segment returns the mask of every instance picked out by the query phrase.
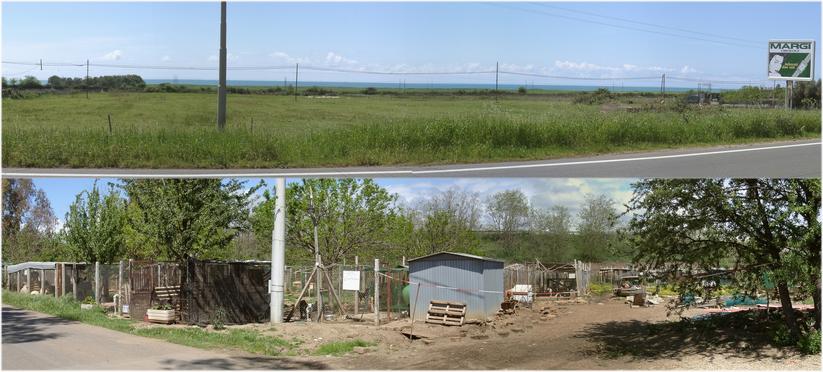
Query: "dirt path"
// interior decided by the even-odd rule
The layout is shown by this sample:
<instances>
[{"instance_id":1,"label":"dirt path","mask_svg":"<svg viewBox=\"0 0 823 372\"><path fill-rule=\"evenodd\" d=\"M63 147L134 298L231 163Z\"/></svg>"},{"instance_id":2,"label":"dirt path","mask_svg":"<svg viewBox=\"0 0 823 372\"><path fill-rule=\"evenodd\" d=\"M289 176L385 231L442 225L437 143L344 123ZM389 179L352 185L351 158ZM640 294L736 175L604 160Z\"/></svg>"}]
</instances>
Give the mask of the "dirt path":
<instances>
[{"instance_id":1,"label":"dirt path","mask_svg":"<svg viewBox=\"0 0 823 372\"><path fill-rule=\"evenodd\" d=\"M766 347L752 347L756 342L742 338L738 340L723 339L723 343L708 347L701 341L690 342L688 333L648 335L647 322L666 321L666 310L661 306L650 308L631 308L617 301L606 301L601 304L577 304L552 308L557 317L540 321L539 307L533 312L525 311L518 316L519 321L509 326L486 330L485 335L441 338L428 343L417 340L410 344L406 340L396 344L383 345L375 351L334 358L321 358L324 362L333 368L346 369L618 369L795 369L820 370L820 357L785 353ZM615 353L607 344L626 346L631 349L624 353Z\"/></svg>"}]
</instances>

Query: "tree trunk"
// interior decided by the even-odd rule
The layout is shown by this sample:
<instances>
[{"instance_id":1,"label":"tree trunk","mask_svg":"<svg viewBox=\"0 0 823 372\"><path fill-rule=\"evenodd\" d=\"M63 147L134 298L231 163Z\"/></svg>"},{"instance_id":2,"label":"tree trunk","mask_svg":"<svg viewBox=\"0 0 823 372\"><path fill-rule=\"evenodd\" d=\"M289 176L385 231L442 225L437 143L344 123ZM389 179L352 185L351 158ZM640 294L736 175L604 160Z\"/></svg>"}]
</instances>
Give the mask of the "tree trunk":
<instances>
[{"instance_id":1,"label":"tree trunk","mask_svg":"<svg viewBox=\"0 0 823 372\"><path fill-rule=\"evenodd\" d=\"M792 341L797 341L800 335L800 331L796 319L796 315L793 309L788 286L785 281L780 281L777 286L784 317L785 320L791 335Z\"/></svg>"}]
</instances>

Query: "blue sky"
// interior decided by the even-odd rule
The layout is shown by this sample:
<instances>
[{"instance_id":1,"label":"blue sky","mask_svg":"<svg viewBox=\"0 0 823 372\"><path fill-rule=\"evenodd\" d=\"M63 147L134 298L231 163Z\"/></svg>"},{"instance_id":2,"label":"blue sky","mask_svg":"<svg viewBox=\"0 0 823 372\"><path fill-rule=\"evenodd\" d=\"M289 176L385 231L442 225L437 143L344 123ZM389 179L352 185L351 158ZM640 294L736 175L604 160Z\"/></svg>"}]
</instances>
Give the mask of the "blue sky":
<instances>
[{"instance_id":1,"label":"blue sky","mask_svg":"<svg viewBox=\"0 0 823 372\"><path fill-rule=\"evenodd\" d=\"M497 192L512 189L519 189L525 194L533 206L544 208L559 205L569 207L573 215L577 213L581 203L588 194L595 195L604 194L612 198L616 203L616 207L622 211L622 205L628 202L631 196L631 179L534 178L377 178L376 182L398 196L401 204L412 205L437 193L453 188L478 194L481 200ZM90 190L95 181L93 178L41 178L33 180L36 187L43 189L47 195L60 225L64 222L66 213L78 194L85 190ZM96 181L101 190L108 190L108 183L118 183L117 179L102 178ZM261 179L247 179L246 185L250 187L256 184ZM265 179L269 189L273 189L274 179ZM287 182L298 182L301 180L289 178Z\"/></svg>"},{"instance_id":2,"label":"blue sky","mask_svg":"<svg viewBox=\"0 0 823 372\"><path fill-rule=\"evenodd\" d=\"M821 29L821 3L560 3L250 3L229 2L228 31L229 66L294 65L392 71L491 71L498 60L502 70L568 76L607 77L657 76L661 74L711 80L763 80L766 76L766 41L771 38L800 38L818 40L818 61ZM15 3L3 2L2 50L5 61L83 62L142 65L217 66L219 19L219 3ZM91 75L133 72L148 78L216 79L217 71L128 70L94 67ZM43 72L28 66L4 65L3 76L16 77L31 74L45 80L49 75L84 76L85 67L47 67ZM397 82L401 78L357 74L301 71L301 80ZM281 81L295 77L292 70L276 71L229 71L229 79ZM447 77L403 77L409 82L447 82L494 83L494 74ZM568 81L503 75L500 83L569 83ZM731 45L660 34L669 33L747 46ZM690 86L672 79L668 86ZM642 32L625 28L639 28L657 33ZM591 22L609 23L619 28Z\"/></svg>"}]
</instances>

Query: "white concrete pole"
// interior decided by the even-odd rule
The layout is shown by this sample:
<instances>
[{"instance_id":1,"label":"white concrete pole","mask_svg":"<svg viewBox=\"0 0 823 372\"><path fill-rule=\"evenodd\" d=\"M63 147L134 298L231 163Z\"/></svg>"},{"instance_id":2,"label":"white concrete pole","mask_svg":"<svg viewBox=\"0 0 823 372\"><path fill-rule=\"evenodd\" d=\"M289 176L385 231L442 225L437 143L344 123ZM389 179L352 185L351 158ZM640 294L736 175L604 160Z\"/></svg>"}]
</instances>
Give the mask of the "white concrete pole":
<instances>
[{"instance_id":1,"label":"white concrete pole","mask_svg":"<svg viewBox=\"0 0 823 372\"><path fill-rule=\"evenodd\" d=\"M16 276L17 278L17 292L20 292L21 288L21 271L18 271Z\"/></svg>"},{"instance_id":2,"label":"white concrete pole","mask_svg":"<svg viewBox=\"0 0 823 372\"><path fill-rule=\"evenodd\" d=\"M32 292L31 281L31 269L26 269L25 272L26 278L26 282L27 294L29 294Z\"/></svg>"},{"instance_id":3,"label":"white concrete pole","mask_svg":"<svg viewBox=\"0 0 823 372\"><path fill-rule=\"evenodd\" d=\"M58 282L59 277L58 276L59 264L55 264L54 275L54 287L55 287L53 295L55 296L53 297L58 297L59 281Z\"/></svg>"},{"instance_id":4,"label":"white concrete pole","mask_svg":"<svg viewBox=\"0 0 823 372\"><path fill-rule=\"evenodd\" d=\"M124 261L120 260L119 262L118 273L118 287L117 292L120 296L121 302L123 297L123 295L122 291L123 285Z\"/></svg>"},{"instance_id":5,"label":"white concrete pole","mask_svg":"<svg viewBox=\"0 0 823 372\"><path fill-rule=\"evenodd\" d=\"M375 325L379 325L379 259L375 259L374 262L374 305Z\"/></svg>"},{"instance_id":6,"label":"white concrete pole","mask_svg":"<svg viewBox=\"0 0 823 372\"><path fill-rule=\"evenodd\" d=\"M78 299L77 288L77 266L76 264L72 264L72 274L71 278L72 286L72 291L73 297L76 301Z\"/></svg>"},{"instance_id":7,"label":"white concrete pole","mask_svg":"<svg viewBox=\"0 0 823 372\"><path fill-rule=\"evenodd\" d=\"M286 230L285 217L286 210L285 207L286 193L285 178L281 177L276 179L275 192L274 224L272 240L272 253L270 313L270 322L273 324L283 322L284 284L285 256L285 235Z\"/></svg>"}]
</instances>

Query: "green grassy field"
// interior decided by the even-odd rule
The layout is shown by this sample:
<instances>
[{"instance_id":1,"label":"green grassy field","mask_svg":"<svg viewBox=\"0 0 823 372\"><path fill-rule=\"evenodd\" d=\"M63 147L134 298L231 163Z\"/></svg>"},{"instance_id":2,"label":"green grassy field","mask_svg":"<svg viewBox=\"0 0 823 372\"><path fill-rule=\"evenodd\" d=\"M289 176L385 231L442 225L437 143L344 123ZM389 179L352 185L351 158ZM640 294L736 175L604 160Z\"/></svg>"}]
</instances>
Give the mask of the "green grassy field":
<instances>
[{"instance_id":1,"label":"green grassy field","mask_svg":"<svg viewBox=\"0 0 823 372\"><path fill-rule=\"evenodd\" d=\"M553 98L542 95L506 96L496 99L486 96L386 96L294 97L271 95L228 95L228 126L222 133L215 129L216 95L200 93L109 93L59 95L49 94L31 99L3 99L3 149L4 167L228 168L264 168L454 163L538 159L567 156L703 145L740 143L797 138L818 138L821 124L820 111L710 108L678 110L673 107L652 110L649 103L633 102L635 111L598 105L576 104L570 97L560 96ZM110 135L107 114L112 114L112 131Z\"/></svg>"}]
</instances>

